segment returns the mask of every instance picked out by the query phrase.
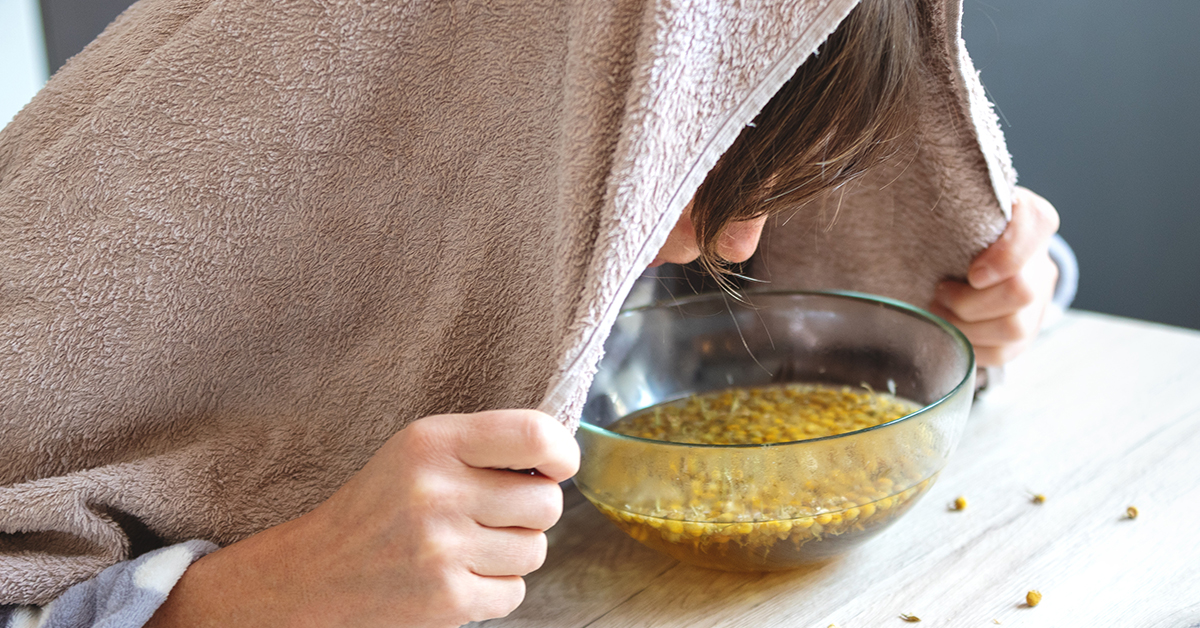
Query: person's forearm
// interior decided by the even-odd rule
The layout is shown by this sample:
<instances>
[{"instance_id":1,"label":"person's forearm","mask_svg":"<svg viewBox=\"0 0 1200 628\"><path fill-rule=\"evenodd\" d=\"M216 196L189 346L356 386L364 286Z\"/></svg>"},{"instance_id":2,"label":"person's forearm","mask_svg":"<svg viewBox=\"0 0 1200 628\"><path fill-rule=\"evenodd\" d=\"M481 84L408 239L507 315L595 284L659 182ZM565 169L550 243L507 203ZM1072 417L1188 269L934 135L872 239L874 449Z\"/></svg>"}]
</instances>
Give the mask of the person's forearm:
<instances>
[{"instance_id":1,"label":"person's forearm","mask_svg":"<svg viewBox=\"0 0 1200 628\"><path fill-rule=\"evenodd\" d=\"M287 546L286 540L293 528L303 524L293 521L269 529L203 557L189 567L145 626L149 628L203 628L211 626L279 626L304 625L293 618L305 613L293 603L296 598L282 594L296 590L302 580L303 570L297 563L304 560ZM284 602L285 597L293 602Z\"/></svg>"}]
</instances>

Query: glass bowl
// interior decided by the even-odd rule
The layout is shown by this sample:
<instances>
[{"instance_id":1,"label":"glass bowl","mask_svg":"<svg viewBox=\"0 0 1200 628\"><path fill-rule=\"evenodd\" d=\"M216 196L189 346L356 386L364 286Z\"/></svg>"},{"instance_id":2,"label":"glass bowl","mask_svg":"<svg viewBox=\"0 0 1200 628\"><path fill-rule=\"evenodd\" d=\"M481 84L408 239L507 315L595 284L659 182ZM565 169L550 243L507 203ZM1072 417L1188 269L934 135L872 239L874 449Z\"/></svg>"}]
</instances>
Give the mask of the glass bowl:
<instances>
[{"instance_id":1,"label":"glass bowl","mask_svg":"<svg viewBox=\"0 0 1200 628\"><path fill-rule=\"evenodd\" d=\"M633 538L686 563L729 571L785 570L840 554L891 525L929 489L958 443L974 394L975 360L970 343L956 328L936 316L898 301L855 293L751 292L743 303L725 294L708 294L625 311L619 314L588 397L578 435L583 457L575 485L602 513ZM822 438L756 445L681 444L618 434L605 427L635 411L700 393L735 388L781 385L794 382L890 393L921 409L875 427Z\"/></svg>"}]
</instances>

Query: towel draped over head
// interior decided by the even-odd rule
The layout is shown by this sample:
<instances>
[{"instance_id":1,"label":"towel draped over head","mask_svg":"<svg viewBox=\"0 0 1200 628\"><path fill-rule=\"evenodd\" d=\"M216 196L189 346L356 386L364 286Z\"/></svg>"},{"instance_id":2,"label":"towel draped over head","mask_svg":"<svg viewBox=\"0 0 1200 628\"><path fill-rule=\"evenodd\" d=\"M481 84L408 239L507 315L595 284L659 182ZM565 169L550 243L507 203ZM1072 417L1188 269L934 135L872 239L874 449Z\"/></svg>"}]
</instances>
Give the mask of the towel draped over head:
<instances>
[{"instance_id":1,"label":"towel draped over head","mask_svg":"<svg viewBox=\"0 0 1200 628\"><path fill-rule=\"evenodd\" d=\"M745 125L856 4L856 0L605 0L416 1L140 0L66 65L0 135L0 604L41 604L112 564L166 543L198 538L226 544L305 513L330 495L395 432L422 415L516 407L540 408L573 426L619 304L714 163ZM775 286L860 289L926 304L938 279L963 276L970 260L1003 230L1013 176L999 131L960 41L957 0L918 0L923 53L917 151L771 227L759 266Z\"/></svg>"}]
</instances>

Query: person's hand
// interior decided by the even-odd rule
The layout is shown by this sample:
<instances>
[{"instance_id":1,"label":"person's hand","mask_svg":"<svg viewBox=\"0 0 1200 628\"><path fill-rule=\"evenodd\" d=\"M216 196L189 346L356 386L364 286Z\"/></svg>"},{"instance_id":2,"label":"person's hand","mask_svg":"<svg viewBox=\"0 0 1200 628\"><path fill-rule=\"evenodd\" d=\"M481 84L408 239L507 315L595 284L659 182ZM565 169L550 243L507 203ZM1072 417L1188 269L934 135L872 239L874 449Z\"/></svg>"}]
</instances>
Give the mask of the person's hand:
<instances>
[{"instance_id":1,"label":"person's hand","mask_svg":"<svg viewBox=\"0 0 1200 628\"><path fill-rule=\"evenodd\" d=\"M1058 268L1047 252L1050 240L1059 227L1059 217L1053 206L1045 199L1027 189L1018 187L1015 192L1011 220L1001 237L972 261L968 273L968 282L946 281L939 284L931 310L959 328L973 342L979 366L999 366L1009 361L1026 348L1040 329L1046 308L1052 298L1058 276Z\"/></svg>"},{"instance_id":2,"label":"person's hand","mask_svg":"<svg viewBox=\"0 0 1200 628\"><path fill-rule=\"evenodd\" d=\"M148 626L342 626L358 628L409 626L452 626L507 615L524 599L524 575L540 567L548 545L544 533L562 514L562 493L558 483L577 472L580 450L568 430L548 416L532 410L506 410L464 415L440 415L418 420L391 438L353 478L312 512L206 556L189 568Z\"/></svg>"}]
</instances>

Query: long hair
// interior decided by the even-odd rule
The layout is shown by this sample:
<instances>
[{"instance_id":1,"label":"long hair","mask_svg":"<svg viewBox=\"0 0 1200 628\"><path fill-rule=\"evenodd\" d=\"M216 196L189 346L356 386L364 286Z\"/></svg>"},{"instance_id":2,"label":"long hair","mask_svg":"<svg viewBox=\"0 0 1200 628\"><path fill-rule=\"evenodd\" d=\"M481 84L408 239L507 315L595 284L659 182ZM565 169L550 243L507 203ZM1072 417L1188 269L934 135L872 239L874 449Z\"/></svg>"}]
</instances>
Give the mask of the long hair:
<instances>
[{"instance_id":1,"label":"long hair","mask_svg":"<svg viewBox=\"0 0 1200 628\"><path fill-rule=\"evenodd\" d=\"M691 216L700 252L699 264L722 284L728 269L717 253L717 244L725 228L732 223L795 208L862 175L869 168L899 153L912 136L920 44L914 0L862 0L814 54L801 66L718 161L694 196Z\"/></svg>"}]
</instances>

